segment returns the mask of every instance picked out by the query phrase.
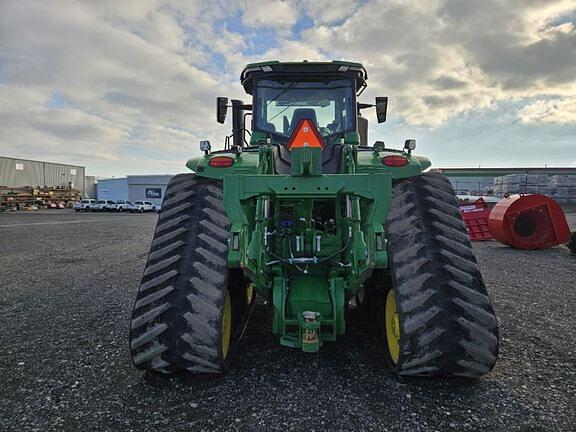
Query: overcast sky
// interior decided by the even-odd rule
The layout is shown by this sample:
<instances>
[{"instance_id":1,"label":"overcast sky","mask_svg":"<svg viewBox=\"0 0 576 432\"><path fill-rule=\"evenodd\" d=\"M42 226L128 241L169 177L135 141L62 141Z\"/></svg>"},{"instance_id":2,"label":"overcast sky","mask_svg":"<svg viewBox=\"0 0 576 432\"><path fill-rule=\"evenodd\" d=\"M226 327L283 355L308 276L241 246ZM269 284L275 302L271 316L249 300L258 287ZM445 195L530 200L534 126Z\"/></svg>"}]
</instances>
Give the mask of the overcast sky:
<instances>
[{"instance_id":1,"label":"overcast sky","mask_svg":"<svg viewBox=\"0 0 576 432\"><path fill-rule=\"evenodd\" d=\"M576 166L576 0L397 0L367 1L337 0L252 1L148 0L50 1L0 0L0 155L86 165L88 174L100 176L183 172L186 159L199 153L198 140L210 139L215 149L221 147L230 126L215 123L215 97L220 96L242 97L238 78L244 63L261 60L325 60L340 59L363 62L369 71L369 87L361 99L369 103L375 95L390 96L388 124L371 126L370 140L383 139L390 147L401 146L405 138L417 138L418 153L430 156L435 166Z\"/></svg>"}]
</instances>

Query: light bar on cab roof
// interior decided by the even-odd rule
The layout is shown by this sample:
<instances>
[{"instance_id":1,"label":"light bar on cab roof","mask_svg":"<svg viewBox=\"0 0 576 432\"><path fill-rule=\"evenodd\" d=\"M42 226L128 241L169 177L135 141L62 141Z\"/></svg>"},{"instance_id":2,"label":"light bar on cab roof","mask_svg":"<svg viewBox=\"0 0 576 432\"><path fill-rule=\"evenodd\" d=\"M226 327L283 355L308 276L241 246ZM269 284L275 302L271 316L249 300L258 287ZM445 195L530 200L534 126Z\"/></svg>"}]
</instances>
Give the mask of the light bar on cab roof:
<instances>
[{"instance_id":1,"label":"light bar on cab roof","mask_svg":"<svg viewBox=\"0 0 576 432\"><path fill-rule=\"evenodd\" d=\"M273 71L273 68L272 67L268 65L263 65L265 66L256 66L250 67L244 70L245 75L247 73L258 71L271 72Z\"/></svg>"}]
</instances>

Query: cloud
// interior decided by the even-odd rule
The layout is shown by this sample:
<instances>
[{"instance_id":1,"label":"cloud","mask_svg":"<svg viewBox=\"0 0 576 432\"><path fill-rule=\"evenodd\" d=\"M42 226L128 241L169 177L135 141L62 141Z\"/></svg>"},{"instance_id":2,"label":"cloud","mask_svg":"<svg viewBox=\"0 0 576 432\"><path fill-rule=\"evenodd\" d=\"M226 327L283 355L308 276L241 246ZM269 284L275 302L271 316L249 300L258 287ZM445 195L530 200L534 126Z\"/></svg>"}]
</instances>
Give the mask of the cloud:
<instances>
[{"instance_id":1,"label":"cloud","mask_svg":"<svg viewBox=\"0 0 576 432\"><path fill-rule=\"evenodd\" d=\"M563 124L576 124L576 96L572 97L556 98L548 100L538 100L531 103L522 108L519 112L519 119L524 123L536 124L540 123Z\"/></svg>"},{"instance_id":2,"label":"cloud","mask_svg":"<svg viewBox=\"0 0 576 432\"><path fill-rule=\"evenodd\" d=\"M122 125L96 115L71 107L52 109L47 106L51 95L44 91L12 86L1 86L0 91L0 143L2 143L2 153L7 155L18 154L24 149L38 158L68 159L73 156L76 160L84 158L108 160L116 159L116 154L127 132Z\"/></svg>"},{"instance_id":3,"label":"cloud","mask_svg":"<svg viewBox=\"0 0 576 432\"><path fill-rule=\"evenodd\" d=\"M345 19L349 17L359 5L360 1L348 0L303 0L303 4L307 12L317 23L324 24L331 24Z\"/></svg>"},{"instance_id":4,"label":"cloud","mask_svg":"<svg viewBox=\"0 0 576 432\"><path fill-rule=\"evenodd\" d=\"M250 27L270 27L282 29L287 29L293 26L296 22L299 15L296 5L287 1L281 0L269 0L263 1L245 0L241 2L242 20L244 24Z\"/></svg>"}]
</instances>

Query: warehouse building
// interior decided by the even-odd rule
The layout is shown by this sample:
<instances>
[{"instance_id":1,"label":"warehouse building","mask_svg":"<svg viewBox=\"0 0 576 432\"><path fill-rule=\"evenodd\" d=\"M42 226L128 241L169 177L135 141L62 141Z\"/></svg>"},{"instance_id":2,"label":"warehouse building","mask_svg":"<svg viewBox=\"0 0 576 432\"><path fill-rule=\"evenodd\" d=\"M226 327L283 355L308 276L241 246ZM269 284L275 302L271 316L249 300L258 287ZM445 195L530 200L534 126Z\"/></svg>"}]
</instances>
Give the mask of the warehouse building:
<instances>
[{"instance_id":1,"label":"warehouse building","mask_svg":"<svg viewBox=\"0 0 576 432\"><path fill-rule=\"evenodd\" d=\"M156 205L161 205L167 185L173 176L171 175L133 175L123 178L99 179L97 185L97 194L99 200L127 200L132 202L142 200L149 201Z\"/></svg>"},{"instance_id":2,"label":"warehouse building","mask_svg":"<svg viewBox=\"0 0 576 432\"><path fill-rule=\"evenodd\" d=\"M81 166L72 165L7 157L0 156L0 185L6 188L39 187L71 187L80 191L81 195L85 195L85 167Z\"/></svg>"}]
</instances>

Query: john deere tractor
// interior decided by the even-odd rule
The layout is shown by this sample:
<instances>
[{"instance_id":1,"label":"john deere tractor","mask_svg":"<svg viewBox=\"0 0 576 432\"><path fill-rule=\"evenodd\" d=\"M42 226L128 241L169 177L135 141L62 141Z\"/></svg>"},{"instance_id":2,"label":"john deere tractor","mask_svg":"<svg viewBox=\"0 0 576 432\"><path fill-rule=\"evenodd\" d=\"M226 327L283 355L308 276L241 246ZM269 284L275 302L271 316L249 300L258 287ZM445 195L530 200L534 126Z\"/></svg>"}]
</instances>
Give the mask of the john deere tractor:
<instances>
[{"instance_id":1,"label":"john deere tractor","mask_svg":"<svg viewBox=\"0 0 576 432\"><path fill-rule=\"evenodd\" d=\"M361 64L348 62L267 62L247 65L241 75L241 82L252 103L217 98L217 121L224 124L228 108L232 110L232 133L224 142L224 150L212 151L209 141L199 143L204 155L187 161L191 173L174 176L167 188L130 323L130 348L134 364L141 369L162 372L222 373L229 367L258 295L272 308L272 330L281 345L313 353L345 333L348 306L357 305L363 313L391 369L400 375L480 377L490 371L496 362L498 347L497 321L463 223L452 186L442 174L431 169L430 160L413 154L415 140L407 140L402 149L387 148L383 142L368 143L368 121L361 113L374 108L379 123L386 120L387 98L377 97L374 105L356 101L366 86L367 72Z\"/></svg>"}]
</instances>

